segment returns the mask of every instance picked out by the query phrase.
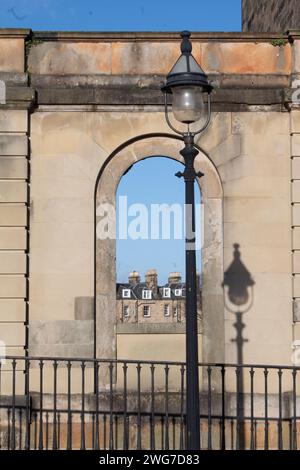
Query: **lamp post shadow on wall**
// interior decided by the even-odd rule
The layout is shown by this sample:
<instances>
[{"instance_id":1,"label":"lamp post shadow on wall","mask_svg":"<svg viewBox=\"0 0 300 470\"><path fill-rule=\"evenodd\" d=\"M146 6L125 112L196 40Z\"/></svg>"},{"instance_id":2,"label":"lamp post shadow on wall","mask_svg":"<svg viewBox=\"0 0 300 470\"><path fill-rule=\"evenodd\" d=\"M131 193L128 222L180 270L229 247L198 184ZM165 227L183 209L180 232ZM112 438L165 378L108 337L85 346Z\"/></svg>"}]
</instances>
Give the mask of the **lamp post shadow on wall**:
<instances>
[{"instance_id":1,"label":"lamp post shadow on wall","mask_svg":"<svg viewBox=\"0 0 300 470\"><path fill-rule=\"evenodd\" d=\"M211 115L210 95L212 88L205 73L192 55L192 48L189 31L182 31L181 55L167 76L166 81L162 89L165 95L165 115L167 123L174 132L182 136L185 146L180 152L184 160L184 171L176 174L177 178L183 177L185 184L185 223L186 231L185 250L186 258L185 262L186 268L186 441L188 450L200 450L200 428L199 395L198 352L197 298L196 271L195 207L194 186L197 177L202 177L203 173L196 173L194 166L194 161L199 152L194 145L194 137L202 132L209 126ZM168 112L168 96L171 97L173 115L176 120L187 126L186 131L182 132L174 127L170 120ZM191 130L190 125L197 122L206 114L206 121L195 131ZM204 96L207 95L207 112L205 112Z\"/></svg>"},{"instance_id":2,"label":"lamp post shadow on wall","mask_svg":"<svg viewBox=\"0 0 300 470\"><path fill-rule=\"evenodd\" d=\"M241 260L240 245L235 242L232 262L224 274L224 280L222 285L225 291L225 303L227 310L236 315L236 320L233 325L236 331L236 337L230 341L236 343L237 359L236 377L237 415L236 449L241 450L245 449L245 438L244 419L245 415L244 404L244 385L243 370L242 366L244 362L243 355L243 348L248 339L244 338L243 331L246 326L243 321L243 317L252 307L254 299L253 290L254 282L249 271ZM253 448L254 443L250 442L250 447ZM251 438L255 434L251 431Z\"/></svg>"}]
</instances>

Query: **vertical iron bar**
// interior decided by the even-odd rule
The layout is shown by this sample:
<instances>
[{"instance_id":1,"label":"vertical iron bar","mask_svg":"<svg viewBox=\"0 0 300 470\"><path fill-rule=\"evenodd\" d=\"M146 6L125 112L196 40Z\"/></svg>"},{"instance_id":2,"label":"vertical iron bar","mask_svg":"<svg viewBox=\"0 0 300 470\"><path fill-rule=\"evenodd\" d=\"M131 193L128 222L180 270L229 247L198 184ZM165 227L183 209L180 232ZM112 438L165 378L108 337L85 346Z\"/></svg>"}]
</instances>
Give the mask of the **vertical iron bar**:
<instances>
[{"instance_id":1,"label":"vertical iron bar","mask_svg":"<svg viewBox=\"0 0 300 470\"><path fill-rule=\"evenodd\" d=\"M151 375L151 407L150 428L150 448L151 450L155 450L155 376L154 378L155 371L155 367L153 363L152 363L150 367Z\"/></svg>"},{"instance_id":2,"label":"vertical iron bar","mask_svg":"<svg viewBox=\"0 0 300 470\"><path fill-rule=\"evenodd\" d=\"M104 413L103 420L103 447L105 451L107 448L107 425L106 427L107 418L106 413Z\"/></svg>"},{"instance_id":3,"label":"vertical iron bar","mask_svg":"<svg viewBox=\"0 0 300 470\"><path fill-rule=\"evenodd\" d=\"M30 395L30 387L29 383L30 367L30 362L26 357L25 362L25 382L26 404L26 408L25 429L25 450L29 450L30 448L30 428L31 416Z\"/></svg>"},{"instance_id":4,"label":"vertical iron bar","mask_svg":"<svg viewBox=\"0 0 300 470\"><path fill-rule=\"evenodd\" d=\"M81 395L81 443L80 448L81 450L85 450L85 369L86 365L84 360L81 363L82 380Z\"/></svg>"},{"instance_id":5,"label":"vertical iron bar","mask_svg":"<svg viewBox=\"0 0 300 470\"><path fill-rule=\"evenodd\" d=\"M254 450L254 372L255 374L253 367L251 367L250 372L250 406L251 410L250 411L251 415L250 442L250 450Z\"/></svg>"},{"instance_id":6,"label":"vertical iron bar","mask_svg":"<svg viewBox=\"0 0 300 470\"><path fill-rule=\"evenodd\" d=\"M95 442L94 446L95 450L99 450L100 446L99 437L99 364L97 361L95 368L95 379L96 407L95 426Z\"/></svg>"},{"instance_id":7,"label":"vertical iron bar","mask_svg":"<svg viewBox=\"0 0 300 470\"><path fill-rule=\"evenodd\" d=\"M226 370L224 365L222 365L221 368L221 376L222 400L222 409L221 428L221 450L225 450L226 448L225 426L225 374Z\"/></svg>"},{"instance_id":8,"label":"vertical iron bar","mask_svg":"<svg viewBox=\"0 0 300 470\"><path fill-rule=\"evenodd\" d=\"M265 406L265 423L264 442L264 449L267 450L268 450L269 446L269 430L268 411L268 369L266 368L264 369L264 373L265 381L264 379L265 387L265 392L264 396Z\"/></svg>"},{"instance_id":9,"label":"vertical iron bar","mask_svg":"<svg viewBox=\"0 0 300 470\"><path fill-rule=\"evenodd\" d=\"M54 405L53 416L53 441L52 448L53 450L57 450L57 370L58 364L57 360L54 360L53 365L54 380L53 401Z\"/></svg>"},{"instance_id":10,"label":"vertical iron bar","mask_svg":"<svg viewBox=\"0 0 300 470\"><path fill-rule=\"evenodd\" d=\"M296 383L297 371L294 367L292 374L293 378L293 450L297 450L297 396Z\"/></svg>"},{"instance_id":11,"label":"vertical iron bar","mask_svg":"<svg viewBox=\"0 0 300 470\"><path fill-rule=\"evenodd\" d=\"M278 379L279 391L278 389L279 395L279 404L278 402L279 410L278 431L278 450L282 450L283 445L282 432L282 369L279 369L278 372Z\"/></svg>"},{"instance_id":12,"label":"vertical iron bar","mask_svg":"<svg viewBox=\"0 0 300 470\"><path fill-rule=\"evenodd\" d=\"M19 450L22 450L22 409L20 409L19 412Z\"/></svg>"},{"instance_id":13,"label":"vertical iron bar","mask_svg":"<svg viewBox=\"0 0 300 470\"><path fill-rule=\"evenodd\" d=\"M50 413L46 412L46 430L45 434L46 434L45 438L46 442L45 444L46 450L48 450L49 444L48 445L49 441L49 414Z\"/></svg>"},{"instance_id":14,"label":"vertical iron bar","mask_svg":"<svg viewBox=\"0 0 300 470\"><path fill-rule=\"evenodd\" d=\"M7 450L10 450L11 446L11 411L8 407L7 412Z\"/></svg>"},{"instance_id":15,"label":"vertical iron bar","mask_svg":"<svg viewBox=\"0 0 300 470\"><path fill-rule=\"evenodd\" d=\"M72 422L71 401L71 371L72 365L71 361L67 361L67 395L68 393L67 402L68 409L67 412L67 447L66 445L67 450L71 450L72 448Z\"/></svg>"},{"instance_id":16,"label":"vertical iron bar","mask_svg":"<svg viewBox=\"0 0 300 470\"><path fill-rule=\"evenodd\" d=\"M137 363L137 413L137 450L141 450L141 367L140 363Z\"/></svg>"},{"instance_id":17,"label":"vertical iron bar","mask_svg":"<svg viewBox=\"0 0 300 470\"><path fill-rule=\"evenodd\" d=\"M35 412L33 413L34 429L34 450L37 450L37 413Z\"/></svg>"},{"instance_id":18,"label":"vertical iron bar","mask_svg":"<svg viewBox=\"0 0 300 470\"><path fill-rule=\"evenodd\" d=\"M123 424L123 450L128 450L128 432L127 411L127 373L128 367L126 362L124 362L123 365L123 378L124 382L123 383L124 390L123 397L124 405Z\"/></svg>"},{"instance_id":19,"label":"vertical iron bar","mask_svg":"<svg viewBox=\"0 0 300 470\"><path fill-rule=\"evenodd\" d=\"M165 367L165 450L169 450L169 367L167 364Z\"/></svg>"},{"instance_id":20,"label":"vertical iron bar","mask_svg":"<svg viewBox=\"0 0 300 470\"><path fill-rule=\"evenodd\" d=\"M12 361L12 422L11 443L11 450L15 450L16 446L16 361L14 358Z\"/></svg>"},{"instance_id":21,"label":"vertical iron bar","mask_svg":"<svg viewBox=\"0 0 300 470\"><path fill-rule=\"evenodd\" d=\"M44 362L41 360L39 363L40 374L40 378L39 395L40 393L39 402L39 444L38 446L39 450L43 450L43 370Z\"/></svg>"},{"instance_id":22,"label":"vertical iron bar","mask_svg":"<svg viewBox=\"0 0 300 470\"><path fill-rule=\"evenodd\" d=\"M109 364L109 373L110 383L109 398L110 410L109 429L109 450L113 450L114 449L114 445L113 426L113 364L111 361Z\"/></svg>"},{"instance_id":23,"label":"vertical iron bar","mask_svg":"<svg viewBox=\"0 0 300 470\"><path fill-rule=\"evenodd\" d=\"M60 426L61 416L59 411L58 414L58 429L57 436L58 446L58 450L60 450Z\"/></svg>"},{"instance_id":24,"label":"vertical iron bar","mask_svg":"<svg viewBox=\"0 0 300 470\"><path fill-rule=\"evenodd\" d=\"M119 420L118 419L118 415L115 415L115 450L118 450L118 424Z\"/></svg>"},{"instance_id":25,"label":"vertical iron bar","mask_svg":"<svg viewBox=\"0 0 300 470\"><path fill-rule=\"evenodd\" d=\"M208 439L207 444L208 450L211 450L212 448L212 423L211 410L212 406L211 399L211 377L212 369L210 366L207 369L208 383L208 430Z\"/></svg>"},{"instance_id":26,"label":"vertical iron bar","mask_svg":"<svg viewBox=\"0 0 300 470\"><path fill-rule=\"evenodd\" d=\"M184 408L185 410L184 403L184 383L185 369L184 365L181 365L180 372L181 377L180 386L180 450L183 450L185 447L185 438L184 419Z\"/></svg>"}]
</instances>

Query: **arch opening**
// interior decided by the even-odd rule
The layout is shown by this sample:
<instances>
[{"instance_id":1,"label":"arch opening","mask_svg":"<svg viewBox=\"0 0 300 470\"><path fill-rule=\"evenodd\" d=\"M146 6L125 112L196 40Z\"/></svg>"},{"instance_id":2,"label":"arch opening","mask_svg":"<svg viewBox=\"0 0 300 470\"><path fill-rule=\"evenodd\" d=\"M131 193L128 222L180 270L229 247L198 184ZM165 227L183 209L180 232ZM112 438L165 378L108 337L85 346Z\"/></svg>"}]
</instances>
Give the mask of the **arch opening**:
<instances>
[{"instance_id":1,"label":"arch opening","mask_svg":"<svg viewBox=\"0 0 300 470\"><path fill-rule=\"evenodd\" d=\"M110 204L115 210L117 188L122 177L134 164L146 159L164 155L173 160L182 163L182 158L179 152L182 147L181 139L176 136L156 134L158 135L142 136L121 146L107 159L98 176L95 189L95 302L95 356L103 358L115 358L120 356L117 352L117 342L116 287L116 238L98 239L96 227L100 219L97 209L102 204ZM201 182L201 189L203 209L203 246L202 250L203 296L202 300L203 312L203 335L201 360L212 362L221 362L224 358L224 307L222 286L223 266L223 197L222 188L219 176L214 166L208 157L201 150L195 162L196 169L201 171L206 175Z\"/></svg>"}]
</instances>

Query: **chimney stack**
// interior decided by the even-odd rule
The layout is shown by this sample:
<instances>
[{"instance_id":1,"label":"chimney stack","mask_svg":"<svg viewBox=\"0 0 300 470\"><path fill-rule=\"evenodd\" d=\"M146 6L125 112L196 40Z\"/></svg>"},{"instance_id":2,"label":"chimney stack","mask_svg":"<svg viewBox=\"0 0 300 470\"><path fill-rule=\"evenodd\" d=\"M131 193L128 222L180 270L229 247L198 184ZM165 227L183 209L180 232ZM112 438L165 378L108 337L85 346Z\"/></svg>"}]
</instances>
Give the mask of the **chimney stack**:
<instances>
[{"instance_id":1,"label":"chimney stack","mask_svg":"<svg viewBox=\"0 0 300 470\"><path fill-rule=\"evenodd\" d=\"M129 275L128 280L130 285L134 285L139 283L140 281L140 276L138 272L136 271L132 271Z\"/></svg>"},{"instance_id":2,"label":"chimney stack","mask_svg":"<svg viewBox=\"0 0 300 470\"><path fill-rule=\"evenodd\" d=\"M168 279L168 283L170 284L174 283L178 283L181 282L181 273L179 272L171 272L169 275Z\"/></svg>"},{"instance_id":3,"label":"chimney stack","mask_svg":"<svg viewBox=\"0 0 300 470\"><path fill-rule=\"evenodd\" d=\"M157 292L158 288L158 280L157 271L154 269L149 269L146 273L145 277L145 281L148 289L150 289L155 293Z\"/></svg>"}]
</instances>

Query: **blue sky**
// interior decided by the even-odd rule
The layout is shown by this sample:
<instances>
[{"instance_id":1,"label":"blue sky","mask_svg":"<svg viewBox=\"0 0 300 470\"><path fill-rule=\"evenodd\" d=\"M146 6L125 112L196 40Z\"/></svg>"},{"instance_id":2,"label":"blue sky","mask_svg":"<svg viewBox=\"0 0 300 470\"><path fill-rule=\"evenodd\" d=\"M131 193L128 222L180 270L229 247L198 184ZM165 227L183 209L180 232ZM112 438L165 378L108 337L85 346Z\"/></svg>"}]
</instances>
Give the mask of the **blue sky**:
<instances>
[{"instance_id":1,"label":"blue sky","mask_svg":"<svg viewBox=\"0 0 300 470\"><path fill-rule=\"evenodd\" d=\"M36 30L53 30L118 31L174 31L188 29L195 31L239 31L241 27L241 0L171 0L54 0L0 0L0 27L29 28Z\"/></svg>"},{"instance_id":2,"label":"blue sky","mask_svg":"<svg viewBox=\"0 0 300 470\"><path fill-rule=\"evenodd\" d=\"M112 1L106 0L0 0L0 28L30 28L34 30L122 31L179 31L186 29L193 31L241 31L241 0L116 0ZM173 175L181 165L169 159L152 158L135 165L129 173L122 179L118 189L118 195L126 195L129 203L144 203L149 209L150 203L184 203L184 183ZM184 272L184 240L159 241L131 240L124 241L118 240L117 245L117 275L119 281L125 281L130 270L137 269L143 275L148 268L157 268L160 282L165 283L169 272L174 270ZM200 268L200 258L198 252L198 268ZM200 198L198 191L198 203Z\"/></svg>"},{"instance_id":3,"label":"blue sky","mask_svg":"<svg viewBox=\"0 0 300 470\"><path fill-rule=\"evenodd\" d=\"M182 165L176 161L161 157L152 157L137 163L121 179L117 192L117 203L120 196L127 196L128 207L133 204L142 203L147 207L149 216L149 226L148 235L151 230L151 221L150 216L151 204L180 204L183 212L184 192L184 180L176 177L175 173L183 170ZM126 281L128 274L131 270L138 270L143 277L146 269L157 268L160 283L166 283L169 272L174 271L180 271L184 276L184 238L174 240L174 225L171 218L171 240L151 240L137 239L117 240L117 277L119 282ZM197 225L200 231L200 222L199 218L200 210L200 192L197 185L195 191L195 199L198 209ZM200 269L200 252L197 250L198 264ZM128 217L128 226L136 217Z\"/></svg>"}]
</instances>

